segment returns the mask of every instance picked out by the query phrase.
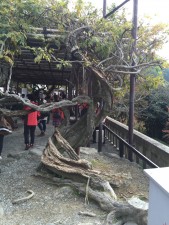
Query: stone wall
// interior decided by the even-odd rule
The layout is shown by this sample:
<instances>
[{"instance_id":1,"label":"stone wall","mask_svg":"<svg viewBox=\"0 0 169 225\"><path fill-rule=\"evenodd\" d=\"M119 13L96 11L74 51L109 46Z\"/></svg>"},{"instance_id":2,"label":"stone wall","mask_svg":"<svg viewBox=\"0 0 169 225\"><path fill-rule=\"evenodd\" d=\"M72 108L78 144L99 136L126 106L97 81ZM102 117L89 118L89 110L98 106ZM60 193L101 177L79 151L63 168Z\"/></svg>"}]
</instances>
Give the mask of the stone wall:
<instances>
[{"instance_id":1,"label":"stone wall","mask_svg":"<svg viewBox=\"0 0 169 225\"><path fill-rule=\"evenodd\" d=\"M134 134L133 139L133 143L134 147L138 150L144 155L160 167L168 167L169 165L169 147L145 135L135 130L133 132ZM127 141L128 139L128 126L125 125L109 117L107 117L106 121L109 128L117 134L122 138ZM139 160L135 158L135 161Z\"/></svg>"}]
</instances>

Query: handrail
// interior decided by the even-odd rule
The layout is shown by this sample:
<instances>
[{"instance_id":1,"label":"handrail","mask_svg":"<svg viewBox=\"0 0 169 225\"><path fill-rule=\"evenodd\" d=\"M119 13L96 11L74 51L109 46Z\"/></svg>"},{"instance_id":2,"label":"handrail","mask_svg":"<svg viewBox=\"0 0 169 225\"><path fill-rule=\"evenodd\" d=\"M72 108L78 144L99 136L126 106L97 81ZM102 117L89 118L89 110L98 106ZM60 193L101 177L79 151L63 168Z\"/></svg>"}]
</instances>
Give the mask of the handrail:
<instances>
[{"instance_id":1,"label":"handrail","mask_svg":"<svg viewBox=\"0 0 169 225\"><path fill-rule=\"evenodd\" d=\"M141 153L135 148L132 146L118 135L115 133L108 127L104 124L103 123L103 127L116 137L119 141L119 154L122 159L124 152L124 146L125 146L134 153L147 164L151 167L154 168L159 168L159 166L158 166L153 162Z\"/></svg>"}]
</instances>

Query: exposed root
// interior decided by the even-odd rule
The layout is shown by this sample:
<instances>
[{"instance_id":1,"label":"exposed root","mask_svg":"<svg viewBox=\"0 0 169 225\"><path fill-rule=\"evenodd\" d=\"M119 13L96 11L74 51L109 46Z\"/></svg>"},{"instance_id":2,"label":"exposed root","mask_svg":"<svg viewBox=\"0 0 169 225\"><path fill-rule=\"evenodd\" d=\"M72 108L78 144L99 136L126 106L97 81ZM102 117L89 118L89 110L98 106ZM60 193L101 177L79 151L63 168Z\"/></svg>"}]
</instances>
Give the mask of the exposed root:
<instances>
[{"instance_id":1,"label":"exposed root","mask_svg":"<svg viewBox=\"0 0 169 225\"><path fill-rule=\"evenodd\" d=\"M32 198L35 194L32 190L26 190L28 191L26 192L31 194L29 196L18 199L12 201L12 204L17 204L23 202Z\"/></svg>"},{"instance_id":2,"label":"exposed root","mask_svg":"<svg viewBox=\"0 0 169 225\"><path fill-rule=\"evenodd\" d=\"M77 213L80 215L82 215L92 217L96 217L96 213L95 215L94 213L85 211L85 212L80 211L80 212Z\"/></svg>"},{"instance_id":3,"label":"exposed root","mask_svg":"<svg viewBox=\"0 0 169 225\"><path fill-rule=\"evenodd\" d=\"M88 198L92 199L98 203L103 210L108 212L109 213L107 217L106 224L106 225L110 225L114 224L121 225L127 222L131 221L136 223L139 225L147 225L147 210L145 210L139 209L129 204L128 202L124 201L124 202L113 199L111 192L107 188L103 190L97 190L95 185L92 184L94 184L93 179L91 176L90 179L89 185L87 185ZM82 183L75 182L69 179L62 179L50 176L49 175L37 174L36 176L44 177L45 178L50 179L54 182L51 183L54 184L58 186L63 185L68 185L76 190L81 194L85 196L86 196L86 184Z\"/></svg>"},{"instance_id":4,"label":"exposed root","mask_svg":"<svg viewBox=\"0 0 169 225\"><path fill-rule=\"evenodd\" d=\"M88 195L88 191L90 179L90 177L89 177L87 182L86 189L85 202L85 204L89 204Z\"/></svg>"}]
</instances>

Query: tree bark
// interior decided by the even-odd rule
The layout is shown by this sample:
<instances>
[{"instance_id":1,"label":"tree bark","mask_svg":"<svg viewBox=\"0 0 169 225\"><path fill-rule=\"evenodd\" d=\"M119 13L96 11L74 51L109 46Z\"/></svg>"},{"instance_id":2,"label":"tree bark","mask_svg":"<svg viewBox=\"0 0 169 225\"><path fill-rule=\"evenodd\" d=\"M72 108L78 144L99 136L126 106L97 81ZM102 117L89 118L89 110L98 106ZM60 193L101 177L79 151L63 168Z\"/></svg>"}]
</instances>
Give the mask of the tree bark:
<instances>
[{"instance_id":1,"label":"tree bark","mask_svg":"<svg viewBox=\"0 0 169 225\"><path fill-rule=\"evenodd\" d=\"M147 211L145 210L138 209L126 202L119 202L115 193L113 189L110 185L108 181L104 179L104 177L101 171L96 171L92 169L92 165L87 161L78 157L73 149L65 139L61 135L57 128L52 137L50 138L41 158L41 160L43 167L62 177L61 179L56 177L52 179L58 184L69 185L85 196L85 200L88 201L92 199L98 203L102 209L110 213L107 220L107 224L115 224L112 222L119 219L121 224L130 221L136 222L139 225L146 225ZM65 178L63 181L63 177Z\"/></svg>"},{"instance_id":2,"label":"tree bark","mask_svg":"<svg viewBox=\"0 0 169 225\"><path fill-rule=\"evenodd\" d=\"M142 225L146 224L143 220L146 216L147 211L137 209L127 203L119 202L117 201L117 197L113 189L100 171L96 171L92 169L92 165L88 161L79 158L75 151L76 148L82 146L86 146L92 135L94 128L111 112L112 100L112 90L109 84L104 77L104 73L96 68L92 67L87 67L88 76L92 76L92 100L90 97L82 95L75 98L70 101L66 100L53 103L48 103L38 106L24 100L16 95L3 94L4 98L0 99L0 104L9 101L17 101L21 104L30 106L33 112L36 110L41 112L53 110L51 109L62 107L65 112L65 121L62 126L55 130L51 138L49 138L48 142L43 152L41 159L41 166L38 168L44 168L63 178L68 178L67 182L79 191L85 196L86 201L90 198L98 202L101 208L109 212L113 211L108 218L112 218L111 220L122 218L122 220L127 222L128 220L137 221L137 224ZM69 122L69 116L68 107L77 105L82 103L88 103L88 109L86 114L78 119L72 126ZM4 113L15 116L25 114L23 110L17 111L12 111L1 108L0 113L4 115ZM94 105L100 100L104 103L97 117L94 112ZM62 179L56 181L62 183ZM145 216L140 217L140 215L145 215ZM140 218L140 222L138 222Z\"/></svg>"}]
</instances>

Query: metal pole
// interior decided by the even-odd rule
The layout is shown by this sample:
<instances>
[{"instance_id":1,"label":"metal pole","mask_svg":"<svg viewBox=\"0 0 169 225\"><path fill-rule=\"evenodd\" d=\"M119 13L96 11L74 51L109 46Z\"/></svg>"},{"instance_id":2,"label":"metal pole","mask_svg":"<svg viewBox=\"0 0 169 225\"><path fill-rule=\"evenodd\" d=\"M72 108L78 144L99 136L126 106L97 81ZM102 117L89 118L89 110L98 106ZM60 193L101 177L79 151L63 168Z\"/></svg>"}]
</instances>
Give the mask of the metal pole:
<instances>
[{"instance_id":1,"label":"metal pole","mask_svg":"<svg viewBox=\"0 0 169 225\"><path fill-rule=\"evenodd\" d=\"M102 141L102 137L103 125L102 123L99 124L99 128L98 141L98 152L102 152L102 145L103 145Z\"/></svg>"},{"instance_id":2,"label":"metal pole","mask_svg":"<svg viewBox=\"0 0 169 225\"><path fill-rule=\"evenodd\" d=\"M106 5L106 0L103 0L103 18L105 18L106 14L106 7L107 3Z\"/></svg>"},{"instance_id":3,"label":"metal pole","mask_svg":"<svg viewBox=\"0 0 169 225\"><path fill-rule=\"evenodd\" d=\"M129 111L129 144L132 145L133 145L133 138L134 120L134 109L135 91L135 75L131 74L130 75L130 94ZM138 9L138 0L133 0L133 21L132 36L133 40L131 56L132 56L132 64L134 67L135 63L134 56L136 52L137 36L137 27ZM131 162L132 160L132 153L130 150L129 153L128 157Z\"/></svg>"}]
</instances>

